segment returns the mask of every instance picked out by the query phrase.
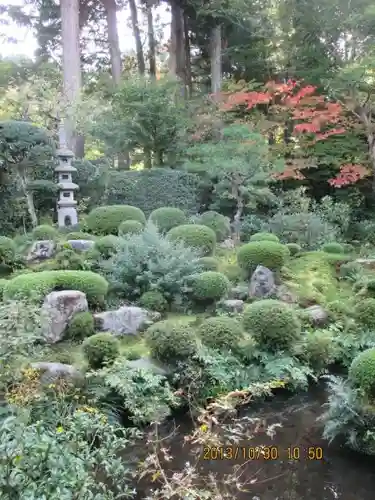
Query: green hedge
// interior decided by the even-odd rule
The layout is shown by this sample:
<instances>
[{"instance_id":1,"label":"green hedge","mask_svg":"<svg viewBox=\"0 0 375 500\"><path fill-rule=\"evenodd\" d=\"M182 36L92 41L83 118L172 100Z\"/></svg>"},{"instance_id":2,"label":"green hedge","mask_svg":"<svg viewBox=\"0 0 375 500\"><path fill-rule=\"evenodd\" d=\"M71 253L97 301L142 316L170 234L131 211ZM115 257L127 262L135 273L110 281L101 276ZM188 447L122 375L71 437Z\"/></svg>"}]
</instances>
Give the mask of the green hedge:
<instances>
[{"instance_id":1,"label":"green hedge","mask_svg":"<svg viewBox=\"0 0 375 500\"><path fill-rule=\"evenodd\" d=\"M108 290L108 283L103 277L90 271L77 271L65 270L63 271L44 271L17 276L8 282L4 288L4 299L21 299L34 298L38 300L43 298L52 291L57 290L78 290L86 294L88 301L92 304L101 303L104 299Z\"/></svg>"},{"instance_id":2,"label":"green hedge","mask_svg":"<svg viewBox=\"0 0 375 500\"><path fill-rule=\"evenodd\" d=\"M126 220L136 220L144 224L147 222L144 214L138 207L127 205L112 205L110 206L101 206L94 209L89 213L86 219L86 223L88 228L92 233L100 235L118 235L118 229L121 223Z\"/></svg>"}]
</instances>

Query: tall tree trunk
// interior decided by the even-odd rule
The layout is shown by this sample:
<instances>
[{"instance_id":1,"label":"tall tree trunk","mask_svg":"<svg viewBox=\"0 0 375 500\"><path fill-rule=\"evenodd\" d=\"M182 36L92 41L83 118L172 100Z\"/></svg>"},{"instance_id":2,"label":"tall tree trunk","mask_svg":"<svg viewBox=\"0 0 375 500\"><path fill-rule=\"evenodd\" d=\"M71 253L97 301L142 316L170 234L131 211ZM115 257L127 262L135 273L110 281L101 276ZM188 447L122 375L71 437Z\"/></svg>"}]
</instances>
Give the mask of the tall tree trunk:
<instances>
[{"instance_id":1,"label":"tall tree trunk","mask_svg":"<svg viewBox=\"0 0 375 500\"><path fill-rule=\"evenodd\" d=\"M176 0L173 0L171 6L171 35L170 58L170 73L179 78L185 83L185 61L184 36L183 11L179 4L176 3Z\"/></svg>"},{"instance_id":2,"label":"tall tree trunk","mask_svg":"<svg viewBox=\"0 0 375 500\"><path fill-rule=\"evenodd\" d=\"M152 10L153 6L152 0L147 0L146 3L147 21L148 31L148 35L149 55L148 53L149 60L149 64L150 76L154 79L156 79L156 44L154 32L153 19L153 14Z\"/></svg>"},{"instance_id":3,"label":"tall tree trunk","mask_svg":"<svg viewBox=\"0 0 375 500\"><path fill-rule=\"evenodd\" d=\"M79 31L79 0L60 0L62 31L63 67L63 79L64 95L66 107L66 117L64 125L67 145L79 158L82 153L82 139L79 139L74 130L74 124L73 107L79 98L82 82L80 56ZM79 151L76 150L79 145Z\"/></svg>"},{"instance_id":4,"label":"tall tree trunk","mask_svg":"<svg viewBox=\"0 0 375 500\"><path fill-rule=\"evenodd\" d=\"M188 26L188 18L185 12L183 15L184 35L185 62L186 78L186 85L188 89L188 95L191 99L193 91L192 84L191 59L191 55L190 40Z\"/></svg>"},{"instance_id":5,"label":"tall tree trunk","mask_svg":"<svg viewBox=\"0 0 375 500\"><path fill-rule=\"evenodd\" d=\"M119 40L117 24L117 8L115 0L103 0L104 8L105 6L107 24L108 36L108 40L110 55L112 75L113 81L117 86L120 82L122 70L121 53L119 44Z\"/></svg>"},{"instance_id":6,"label":"tall tree trunk","mask_svg":"<svg viewBox=\"0 0 375 500\"><path fill-rule=\"evenodd\" d=\"M221 48L221 26L219 25L212 28L210 39L210 51L211 73L211 90L213 94L219 93L221 89L222 75Z\"/></svg>"},{"instance_id":7,"label":"tall tree trunk","mask_svg":"<svg viewBox=\"0 0 375 500\"><path fill-rule=\"evenodd\" d=\"M129 0L129 5L131 13L131 19L134 38L135 40L138 69L140 75L145 75L145 64L140 32L138 20L138 14L137 9L136 0Z\"/></svg>"}]
</instances>

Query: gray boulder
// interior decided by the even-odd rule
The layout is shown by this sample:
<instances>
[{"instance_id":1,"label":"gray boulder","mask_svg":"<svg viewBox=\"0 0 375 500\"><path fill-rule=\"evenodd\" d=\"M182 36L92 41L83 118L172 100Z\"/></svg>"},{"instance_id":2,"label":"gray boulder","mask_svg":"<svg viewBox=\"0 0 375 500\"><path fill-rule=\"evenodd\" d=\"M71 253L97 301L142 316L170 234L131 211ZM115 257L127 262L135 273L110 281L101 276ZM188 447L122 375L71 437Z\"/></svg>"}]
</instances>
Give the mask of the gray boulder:
<instances>
[{"instance_id":1,"label":"gray boulder","mask_svg":"<svg viewBox=\"0 0 375 500\"><path fill-rule=\"evenodd\" d=\"M238 286L232 288L229 294L232 299L245 300L247 299L248 295L248 286L246 285L236 285Z\"/></svg>"},{"instance_id":2,"label":"gray boulder","mask_svg":"<svg viewBox=\"0 0 375 500\"><path fill-rule=\"evenodd\" d=\"M233 313L240 313L243 311L244 307L244 301L239 299L228 299L226 300L225 300L220 304L223 309L228 312Z\"/></svg>"},{"instance_id":3,"label":"gray boulder","mask_svg":"<svg viewBox=\"0 0 375 500\"><path fill-rule=\"evenodd\" d=\"M41 240L34 242L29 250L28 254L26 258L27 262L39 261L44 260L51 258L54 254L56 250L56 245L54 241L50 240Z\"/></svg>"},{"instance_id":4,"label":"gray boulder","mask_svg":"<svg viewBox=\"0 0 375 500\"><path fill-rule=\"evenodd\" d=\"M325 326L329 321L329 316L328 312L319 305L314 305L305 309L304 312L308 317L311 324L315 326Z\"/></svg>"},{"instance_id":5,"label":"gray boulder","mask_svg":"<svg viewBox=\"0 0 375 500\"><path fill-rule=\"evenodd\" d=\"M40 379L42 383L50 383L58 379L62 378L68 380L78 380L83 379L83 374L77 369L72 365L55 362L37 362L31 364L31 368L41 371L41 377Z\"/></svg>"},{"instance_id":6,"label":"gray boulder","mask_svg":"<svg viewBox=\"0 0 375 500\"><path fill-rule=\"evenodd\" d=\"M268 298L275 296L276 290L276 286L275 282L274 273L269 269L263 266L258 265L253 274L250 281L249 290L249 297L254 298L259 298L263 299Z\"/></svg>"},{"instance_id":7,"label":"gray boulder","mask_svg":"<svg viewBox=\"0 0 375 500\"><path fill-rule=\"evenodd\" d=\"M108 331L117 336L128 335L134 335L143 330L155 322L161 319L160 313L155 312L151 312L145 309L135 306L123 306L116 310L100 312L94 315L95 322L97 331Z\"/></svg>"},{"instance_id":8,"label":"gray boulder","mask_svg":"<svg viewBox=\"0 0 375 500\"><path fill-rule=\"evenodd\" d=\"M229 238L228 238L219 244L220 248L227 249L234 249L235 247L235 243L233 239Z\"/></svg>"},{"instance_id":9,"label":"gray boulder","mask_svg":"<svg viewBox=\"0 0 375 500\"><path fill-rule=\"evenodd\" d=\"M73 316L77 313L80 312L88 311L88 304L86 296L83 292L74 290L55 291L47 295L44 301L41 312L43 335L47 342L53 344L62 340L66 329Z\"/></svg>"},{"instance_id":10,"label":"gray boulder","mask_svg":"<svg viewBox=\"0 0 375 500\"><path fill-rule=\"evenodd\" d=\"M95 244L95 242L91 240L68 240L68 242L72 247L75 251L82 252L84 252L90 250Z\"/></svg>"}]
</instances>

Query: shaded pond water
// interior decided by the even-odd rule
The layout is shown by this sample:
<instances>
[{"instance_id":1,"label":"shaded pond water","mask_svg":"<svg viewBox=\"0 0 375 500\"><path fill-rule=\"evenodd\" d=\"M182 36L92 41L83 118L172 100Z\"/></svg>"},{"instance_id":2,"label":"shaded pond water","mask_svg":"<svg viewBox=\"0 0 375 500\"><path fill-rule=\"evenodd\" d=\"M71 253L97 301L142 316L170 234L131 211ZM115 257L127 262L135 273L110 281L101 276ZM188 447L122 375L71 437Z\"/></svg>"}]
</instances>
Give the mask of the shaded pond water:
<instances>
[{"instance_id":1,"label":"shaded pond water","mask_svg":"<svg viewBox=\"0 0 375 500\"><path fill-rule=\"evenodd\" d=\"M252 483L247 493L239 493L234 497L238 500L375 500L375 460L341 448L339 444L329 444L322 439L322 425L316 420L323 410L322 405L326 400L324 389L317 387L304 394L299 394L289 398L277 397L270 401L247 408L244 415L263 418L268 425L279 422L283 427L277 429L274 438L268 437L265 433L259 434L250 442L238 444L250 450L257 445L272 446L279 457L268 460L257 458L253 460L212 460L200 460L201 472L206 475L210 472L217 474L218 480L231 472L234 464L243 464L243 478ZM189 459L189 450L182 437L191 432L191 424L186 421L177 421L168 425L163 431L166 436L174 424L179 427L179 432L165 445L169 445L174 460L167 465L170 470L179 471ZM138 499L145 498L146 487L143 492L139 492Z\"/></svg>"}]
</instances>

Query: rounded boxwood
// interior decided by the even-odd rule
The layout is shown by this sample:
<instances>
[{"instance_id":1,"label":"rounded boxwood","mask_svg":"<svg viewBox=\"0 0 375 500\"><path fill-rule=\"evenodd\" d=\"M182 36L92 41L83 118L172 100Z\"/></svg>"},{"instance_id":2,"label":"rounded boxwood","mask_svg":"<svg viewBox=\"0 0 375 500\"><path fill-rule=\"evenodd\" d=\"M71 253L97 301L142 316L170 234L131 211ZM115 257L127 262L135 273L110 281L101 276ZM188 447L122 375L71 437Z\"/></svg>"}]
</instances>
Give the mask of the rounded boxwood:
<instances>
[{"instance_id":1,"label":"rounded boxwood","mask_svg":"<svg viewBox=\"0 0 375 500\"><path fill-rule=\"evenodd\" d=\"M10 238L4 236L0 236L0 264L3 265L8 266L12 266L15 260L16 250L16 246L13 240Z\"/></svg>"},{"instance_id":2,"label":"rounded boxwood","mask_svg":"<svg viewBox=\"0 0 375 500\"><path fill-rule=\"evenodd\" d=\"M86 224L89 231L94 234L101 235L108 235L110 234L117 235L120 224L126 220L136 220L145 225L146 221L146 218L143 212L139 208L127 205L112 205L110 206L103 206L93 209L88 215L86 219Z\"/></svg>"},{"instance_id":3,"label":"rounded boxwood","mask_svg":"<svg viewBox=\"0 0 375 500\"><path fill-rule=\"evenodd\" d=\"M57 253L54 259L53 269L60 270L85 270L85 264L83 258L79 255L72 249L64 249Z\"/></svg>"},{"instance_id":4,"label":"rounded boxwood","mask_svg":"<svg viewBox=\"0 0 375 500\"><path fill-rule=\"evenodd\" d=\"M58 231L53 227L49 225L42 225L35 227L32 232L32 236L34 240L55 240L58 236Z\"/></svg>"},{"instance_id":5,"label":"rounded boxwood","mask_svg":"<svg viewBox=\"0 0 375 500\"><path fill-rule=\"evenodd\" d=\"M96 237L89 233L76 231L77 232L71 232L66 234L65 236L66 240L94 240L95 238Z\"/></svg>"},{"instance_id":6,"label":"rounded boxwood","mask_svg":"<svg viewBox=\"0 0 375 500\"><path fill-rule=\"evenodd\" d=\"M136 220L126 220L121 223L118 229L118 235L121 236L125 236L129 234L138 234L142 232L144 228L143 224L140 222Z\"/></svg>"},{"instance_id":7,"label":"rounded boxwood","mask_svg":"<svg viewBox=\"0 0 375 500\"><path fill-rule=\"evenodd\" d=\"M345 253L345 250L343 246L339 243L335 242L330 242L332 243L327 243L322 246L322 251L333 254L341 254Z\"/></svg>"},{"instance_id":8,"label":"rounded boxwood","mask_svg":"<svg viewBox=\"0 0 375 500\"><path fill-rule=\"evenodd\" d=\"M120 242L119 237L112 235L107 235L96 240L94 245L94 249L98 251L102 258L107 259L116 253L117 248Z\"/></svg>"},{"instance_id":9,"label":"rounded boxwood","mask_svg":"<svg viewBox=\"0 0 375 500\"><path fill-rule=\"evenodd\" d=\"M263 232L253 234L250 238L250 242L257 241L271 241L279 243L280 241L278 237L275 234Z\"/></svg>"},{"instance_id":10,"label":"rounded boxwood","mask_svg":"<svg viewBox=\"0 0 375 500\"><path fill-rule=\"evenodd\" d=\"M362 352L354 358L349 369L349 379L353 385L360 388L364 390L366 394L373 397L375 394L375 348L371 348Z\"/></svg>"},{"instance_id":11,"label":"rounded boxwood","mask_svg":"<svg viewBox=\"0 0 375 500\"><path fill-rule=\"evenodd\" d=\"M104 332L106 333L98 333L85 339L82 345L82 349L85 357L86 358L90 368L95 369L100 369L106 363L111 363L118 357L120 350L119 340L110 333Z\"/></svg>"},{"instance_id":12,"label":"rounded boxwood","mask_svg":"<svg viewBox=\"0 0 375 500\"><path fill-rule=\"evenodd\" d=\"M229 279L222 273L214 271L207 271L194 275L192 278L191 286L193 298L198 301L217 301L226 296L231 286Z\"/></svg>"},{"instance_id":13,"label":"rounded boxwood","mask_svg":"<svg viewBox=\"0 0 375 500\"><path fill-rule=\"evenodd\" d=\"M81 340L91 336L95 333L94 319L93 316L90 312L79 312L74 315L69 324L67 330L67 335L69 339L76 340Z\"/></svg>"},{"instance_id":14,"label":"rounded boxwood","mask_svg":"<svg viewBox=\"0 0 375 500\"><path fill-rule=\"evenodd\" d=\"M285 246L287 247L289 251L291 256L294 256L300 253L302 250L301 246L296 243L287 243Z\"/></svg>"},{"instance_id":15,"label":"rounded boxwood","mask_svg":"<svg viewBox=\"0 0 375 500\"><path fill-rule=\"evenodd\" d=\"M254 241L244 245L238 250L237 255L238 265L248 273L252 273L259 264L266 267L273 271L280 270L284 265L290 253L288 248L284 245L273 241Z\"/></svg>"},{"instance_id":16,"label":"rounded boxwood","mask_svg":"<svg viewBox=\"0 0 375 500\"><path fill-rule=\"evenodd\" d=\"M102 303L108 291L108 282L100 275L90 271L54 270L56 271L44 271L20 275L10 280L8 280L4 288L4 299L23 299L34 298L41 301L49 292L56 290L78 290L86 294L87 300L92 304Z\"/></svg>"},{"instance_id":17,"label":"rounded boxwood","mask_svg":"<svg viewBox=\"0 0 375 500\"><path fill-rule=\"evenodd\" d=\"M173 228L184 224L187 222L187 218L185 214L181 209L174 207L161 207L151 212L149 219L158 229L162 233L166 233Z\"/></svg>"},{"instance_id":18,"label":"rounded boxwood","mask_svg":"<svg viewBox=\"0 0 375 500\"><path fill-rule=\"evenodd\" d=\"M219 263L217 259L213 257L204 257L200 258L198 262L202 267L204 271L217 271L219 268Z\"/></svg>"},{"instance_id":19,"label":"rounded boxwood","mask_svg":"<svg viewBox=\"0 0 375 500\"><path fill-rule=\"evenodd\" d=\"M213 230L204 225L194 224L188 224L184 225L181 225L171 229L168 233L168 237L172 240L182 241L187 247L195 248L201 252L202 256L212 255L214 252L216 244L216 236Z\"/></svg>"},{"instance_id":20,"label":"rounded boxwood","mask_svg":"<svg viewBox=\"0 0 375 500\"><path fill-rule=\"evenodd\" d=\"M199 218L199 223L206 226L210 228L215 232L217 241L221 242L230 235L231 228L230 225L230 219L227 217L215 211L208 211L201 214Z\"/></svg>"},{"instance_id":21,"label":"rounded boxwood","mask_svg":"<svg viewBox=\"0 0 375 500\"><path fill-rule=\"evenodd\" d=\"M189 326L185 324L181 324L177 323L172 320L164 320L156 323L148 328L145 333L146 342L149 347L153 357L161 361L172 363L177 360L190 358L196 352L197 346L195 335L193 329Z\"/></svg>"},{"instance_id":22,"label":"rounded boxwood","mask_svg":"<svg viewBox=\"0 0 375 500\"><path fill-rule=\"evenodd\" d=\"M168 303L162 293L157 290L154 290L143 293L139 300L139 305L144 308L152 311L156 311L161 313L166 311L168 307Z\"/></svg>"},{"instance_id":23,"label":"rounded boxwood","mask_svg":"<svg viewBox=\"0 0 375 500\"><path fill-rule=\"evenodd\" d=\"M219 316L205 319L198 328L198 333L203 343L209 347L221 349L231 349L243 336L243 331L240 323L234 319L226 316Z\"/></svg>"},{"instance_id":24,"label":"rounded boxwood","mask_svg":"<svg viewBox=\"0 0 375 500\"><path fill-rule=\"evenodd\" d=\"M367 327L371 328L375 328L375 298L365 298L358 302L355 306L354 313L355 317L358 321L358 322Z\"/></svg>"},{"instance_id":25,"label":"rounded boxwood","mask_svg":"<svg viewBox=\"0 0 375 500\"><path fill-rule=\"evenodd\" d=\"M268 299L253 302L253 303L245 307L243 315L243 324L246 331L251 334L261 347L273 351L277 351L286 349L290 349L295 341L299 340L301 333L301 324L295 310L289 305L277 300Z\"/></svg>"}]
</instances>

